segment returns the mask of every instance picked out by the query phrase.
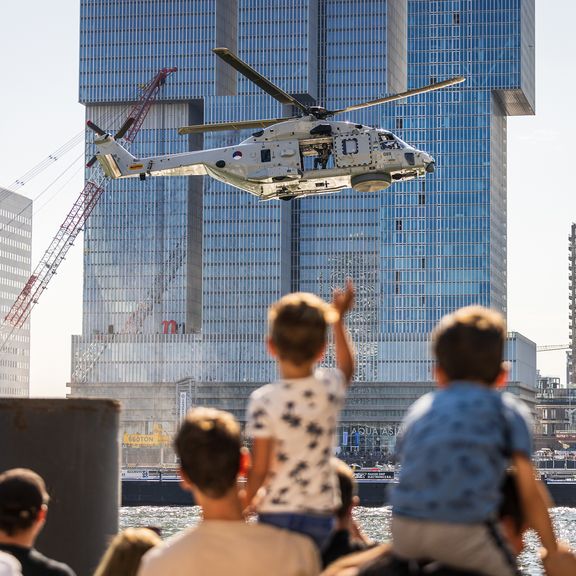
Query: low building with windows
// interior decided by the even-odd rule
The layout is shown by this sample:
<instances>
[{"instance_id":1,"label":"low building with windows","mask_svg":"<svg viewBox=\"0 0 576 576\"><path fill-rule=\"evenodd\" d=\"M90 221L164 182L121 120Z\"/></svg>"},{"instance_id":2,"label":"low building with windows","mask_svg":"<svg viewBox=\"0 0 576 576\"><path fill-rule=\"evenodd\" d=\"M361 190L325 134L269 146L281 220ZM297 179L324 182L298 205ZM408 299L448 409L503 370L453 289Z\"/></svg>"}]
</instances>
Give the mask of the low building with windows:
<instances>
[{"instance_id":1,"label":"low building with windows","mask_svg":"<svg viewBox=\"0 0 576 576\"><path fill-rule=\"evenodd\" d=\"M31 274L32 228L32 201L21 195L0 187L0 314L3 319L14 303ZM21 328L4 327L0 352L0 397L29 397L30 357L30 323L28 319Z\"/></svg>"}]
</instances>

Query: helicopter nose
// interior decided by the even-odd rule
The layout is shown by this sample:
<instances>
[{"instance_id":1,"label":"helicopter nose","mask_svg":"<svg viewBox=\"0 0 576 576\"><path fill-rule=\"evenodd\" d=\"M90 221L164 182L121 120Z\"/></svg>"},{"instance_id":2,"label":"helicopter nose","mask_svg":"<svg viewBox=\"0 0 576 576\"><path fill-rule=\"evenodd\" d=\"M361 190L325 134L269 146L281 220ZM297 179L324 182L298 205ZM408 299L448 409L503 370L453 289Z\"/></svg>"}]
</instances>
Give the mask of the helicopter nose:
<instances>
[{"instance_id":1,"label":"helicopter nose","mask_svg":"<svg viewBox=\"0 0 576 576\"><path fill-rule=\"evenodd\" d=\"M435 172L435 161L432 159L433 160L428 163L427 162L425 169L427 173L431 173Z\"/></svg>"}]
</instances>

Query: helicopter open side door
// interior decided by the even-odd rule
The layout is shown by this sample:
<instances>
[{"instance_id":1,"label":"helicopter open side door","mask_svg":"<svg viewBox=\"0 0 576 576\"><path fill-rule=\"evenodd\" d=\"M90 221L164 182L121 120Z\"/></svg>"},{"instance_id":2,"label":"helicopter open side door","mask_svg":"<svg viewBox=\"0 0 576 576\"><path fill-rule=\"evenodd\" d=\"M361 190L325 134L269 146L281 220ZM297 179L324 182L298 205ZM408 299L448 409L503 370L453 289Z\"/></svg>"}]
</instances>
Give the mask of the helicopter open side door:
<instances>
[{"instance_id":1,"label":"helicopter open side door","mask_svg":"<svg viewBox=\"0 0 576 576\"><path fill-rule=\"evenodd\" d=\"M372 153L369 133L339 135L334 138L334 155L336 167L340 168L344 168L356 166L364 166L372 164Z\"/></svg>"}]
</instances>

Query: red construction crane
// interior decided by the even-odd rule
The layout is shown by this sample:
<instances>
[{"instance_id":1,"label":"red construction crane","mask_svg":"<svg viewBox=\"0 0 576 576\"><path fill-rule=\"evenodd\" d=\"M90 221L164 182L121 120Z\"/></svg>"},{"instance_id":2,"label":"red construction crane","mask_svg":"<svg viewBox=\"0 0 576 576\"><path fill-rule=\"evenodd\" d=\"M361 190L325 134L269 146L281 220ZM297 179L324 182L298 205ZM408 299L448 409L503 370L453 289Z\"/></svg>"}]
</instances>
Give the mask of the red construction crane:
<instances>
[{"instance_id":1,"label":"red construction crane","mask_svg":"<svg viewBox=\"0 0 576 576\"><path fill-rule=\"evenodd\" d=\"M86 164L92 169L86 184L47 250L30 277L5 318L5 323L17 328L22 326L29 316L34 306L57 270L105 189L105 176L99 164L91 168L95 163L95 157ZM167 76L176 71L176 68L164 68L146 85L139 99L132 108L125 123L115 136L118 140L123 139L127 145L131 143L141 127L147 114ZM104 132L89 121L87 126L100 133Z\"/></svg>"}]
</instances>

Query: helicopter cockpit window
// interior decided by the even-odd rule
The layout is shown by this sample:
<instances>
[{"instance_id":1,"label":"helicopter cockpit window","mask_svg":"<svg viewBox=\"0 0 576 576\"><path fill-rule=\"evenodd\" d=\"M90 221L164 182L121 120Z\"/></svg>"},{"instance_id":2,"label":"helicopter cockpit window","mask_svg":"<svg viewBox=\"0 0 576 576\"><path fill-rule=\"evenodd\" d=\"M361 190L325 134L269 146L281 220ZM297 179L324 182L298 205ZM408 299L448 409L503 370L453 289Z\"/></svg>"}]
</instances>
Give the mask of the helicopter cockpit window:
<instances>
[{"instance_id":1,"label":"helicopter cockpit window","mask_svg":"<svg viewBox=\"0 0 576 576\"><path fill-rule=\"evenodd\" d=\"M398 149L401 147L395 137L390 133L379 133L380 146L382 150Z\"/></svg>"},{"instance_id":2,"label":"helicopter cockpit window","mask_svg":"<svg viewBox=\"0 0 576 576\"><path fill-rule=\"evenodd\" d=\"M262 149L261 152L261 161L264 162L270 162L271 160L271 150L269 149Z\"/></svg>"},{"instance_id":3,"label":"helicopter cockpit window","mask_svg":"<svg viewBox=\"0 0 576 576\"><path fill-rule=\"evenodd\" d=\"M358 154L358 142L357 138L348 138L342 140L342 153L345 155L354 154Z\"/></svg>"}]
</instances>

